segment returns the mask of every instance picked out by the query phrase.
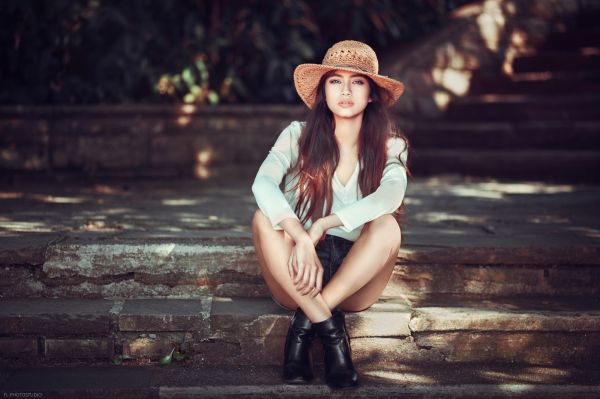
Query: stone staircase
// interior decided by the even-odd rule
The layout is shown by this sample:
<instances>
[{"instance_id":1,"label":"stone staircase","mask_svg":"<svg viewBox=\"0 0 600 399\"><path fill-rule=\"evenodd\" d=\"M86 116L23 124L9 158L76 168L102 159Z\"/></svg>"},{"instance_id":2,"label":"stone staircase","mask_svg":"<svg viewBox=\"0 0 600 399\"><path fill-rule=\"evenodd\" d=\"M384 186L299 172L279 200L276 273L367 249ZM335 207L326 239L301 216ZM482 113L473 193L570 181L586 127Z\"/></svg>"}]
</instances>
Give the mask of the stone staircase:
<instances>
[{"instance_id":1,"label":"stone staircase","mask_svg":"<svg viewBox=\"0 0 600 399\"><path fill-rule=\"evenodd\" d=\"M600 220L595 210L600 196L598 186L555 185L523 182L465 181L454 177L411 181L403 243L395 270L381 300L365 312L347 315L355 362L365 382L358 392L332 393L322 382L319 343L314 347L318 380L310 387L293 387L280 383L277 372L290 313L272 303L260 276L250 239L248 224L254 208L249 181L237 181L224 188L220 182L185 181L107 184L20 185L1 189L2 214L0 244L0 350L2 361L0 392L40 392L46 397L276 397L399 397L564 397L593 398L600 392L600 238ZM161 366L157 362L174 348L187 357L183 361ZM111 362L124 356L134 358L116 366Z\"/></svg>"},{"instance_id":2,"label":"stone staircase","mask_svg":"<svg viewBox=\"0 0 600 399\"><path fill-rule=\"evenodd\" d=\"M553 25L559 27L535 48L516 56L508 66L509 70L475 69L468 71L468 92L450 101L442 117L435 122L429 119L415 120L409 114L401 124L408 134L414 148L413 169L423 174L460 173L466 175L561 181L600 182L600 113L597 105L600 99L600 29L596 26L600 10L596 7Z\"/></svg>"}]
</instances>

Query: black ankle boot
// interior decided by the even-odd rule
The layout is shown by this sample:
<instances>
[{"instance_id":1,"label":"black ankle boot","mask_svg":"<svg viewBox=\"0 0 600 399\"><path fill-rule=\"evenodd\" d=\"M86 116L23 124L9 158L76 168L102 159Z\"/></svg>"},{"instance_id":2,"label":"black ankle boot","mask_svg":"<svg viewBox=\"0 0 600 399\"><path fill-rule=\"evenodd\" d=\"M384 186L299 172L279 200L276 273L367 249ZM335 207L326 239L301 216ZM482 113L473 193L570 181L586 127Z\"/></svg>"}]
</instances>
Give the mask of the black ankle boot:
<instances>
[{"instance_id":1,"label":"black ankle boot","mask_svg":"<svg viewBox=\"0 0 600 399\"><path fill-rule=\"evenodd\" d=\"M339 311L334 311L332 317L322 322L313 324L315 330L322 342L324 354L325 372L326 383L333 388L339 388L354 387L358 385L358 376L353 365L351 355L351 351L348 338L345 327L345 317L343 312Z\"/></svg>"},{"instance_id":2,"label":"black ankle boot","mask_svg":"<svg viewBox=\"0 0 600 399\"><path fill-rule=\"evenodd\" d=\"M292 318L286 339L284 353L283 378L287 381L293 383L299 383L308 382L313 379L312 360L310 349L310 345L314 334L312 322L306 316L301 309L297 309Z\"/></svg>"}]
</instances>

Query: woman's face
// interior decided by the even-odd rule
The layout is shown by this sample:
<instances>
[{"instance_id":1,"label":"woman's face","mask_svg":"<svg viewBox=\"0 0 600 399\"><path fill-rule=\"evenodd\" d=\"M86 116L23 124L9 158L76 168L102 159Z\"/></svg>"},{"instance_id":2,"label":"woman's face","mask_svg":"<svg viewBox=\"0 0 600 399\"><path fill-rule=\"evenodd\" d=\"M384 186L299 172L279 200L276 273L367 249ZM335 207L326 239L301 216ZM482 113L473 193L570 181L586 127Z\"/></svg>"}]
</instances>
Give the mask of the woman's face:
<instances>
[{"instance_id":1,"label":"woman's face","mask_svg":"<svg viewBox=\"0 0 600 399\"><path fill-rule=\"evenodd\" d=\"M369 101L370 87L366 77L360 74L354 72L340 71L336 71L325 79L325 95L327 106L335 116L343 118L353 118L363 113Z\"/></svg>"}]
</instances>

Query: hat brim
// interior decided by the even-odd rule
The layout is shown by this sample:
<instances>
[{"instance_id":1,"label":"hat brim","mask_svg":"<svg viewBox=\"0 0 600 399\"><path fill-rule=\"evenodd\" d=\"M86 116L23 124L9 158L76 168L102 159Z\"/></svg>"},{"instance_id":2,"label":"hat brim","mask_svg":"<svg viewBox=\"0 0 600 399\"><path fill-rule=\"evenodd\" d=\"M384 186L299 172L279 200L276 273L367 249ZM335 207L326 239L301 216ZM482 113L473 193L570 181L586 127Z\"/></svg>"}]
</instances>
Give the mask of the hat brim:
<instances>
[{"instance_id":1,"label":"hat brim","mask_svg":"<svg viewBox=\"0 0 600 399\"><path fill-rule=\"evenodd\" d=\"M350 67L341 67L318 64L301 64L296 67L293 74L295 87L298 94L306 105L311 109L313 105L316 97L316 90L321 77L328 72L335 70L354 72L367 76L373 80L375 84L389 93L389 98L385 105L390 107L396 103L404 91L404 84L401 82L386 76L365 72L359 69Z\"/></svg>"}]
</instances>

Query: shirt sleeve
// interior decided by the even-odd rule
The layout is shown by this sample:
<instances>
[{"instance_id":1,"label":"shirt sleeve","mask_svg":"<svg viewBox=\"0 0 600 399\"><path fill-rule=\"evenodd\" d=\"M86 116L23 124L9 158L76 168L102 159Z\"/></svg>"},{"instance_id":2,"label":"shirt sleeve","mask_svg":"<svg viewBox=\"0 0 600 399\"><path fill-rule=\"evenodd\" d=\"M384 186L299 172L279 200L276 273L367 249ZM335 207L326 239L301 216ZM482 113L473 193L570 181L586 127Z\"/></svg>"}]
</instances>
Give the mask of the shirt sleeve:
<instances>
[{"instance_id":1,"label":"shirt sleeve","mask_svg":"<svg viewBox=\"0 0 600 399\"><path fill-rule=\"evenodd\" d=\"M279 223L286 218L292 218L299 219L289 204L280 188L280 184L291 166L296 162L298 149L298 140L301 130L301 124L296 121L293 122L281 132L266 158L261 165L258 171L252 186L252 190L259 208L267 217L271 222L274 228L278 228Z\"/></svg>"},{"instance_id":2,"label":"shirt sleeve","mask_svg":"<svg viewBox=\"0 0 600 399\"><path fill-rule=\"evenodd\" d=\"M385 214L391 213L398 209L402 203L406 191L407 183L407 175L405 166L407 161L407 146L405 141L397 136L388 140L387 149L387 159L382 178L379 187L372 193L354 203L334 212L339 217L343 224L339 228L345 232L349 232L360 226L377 218Z\"/></svg>"}]
</instances>

